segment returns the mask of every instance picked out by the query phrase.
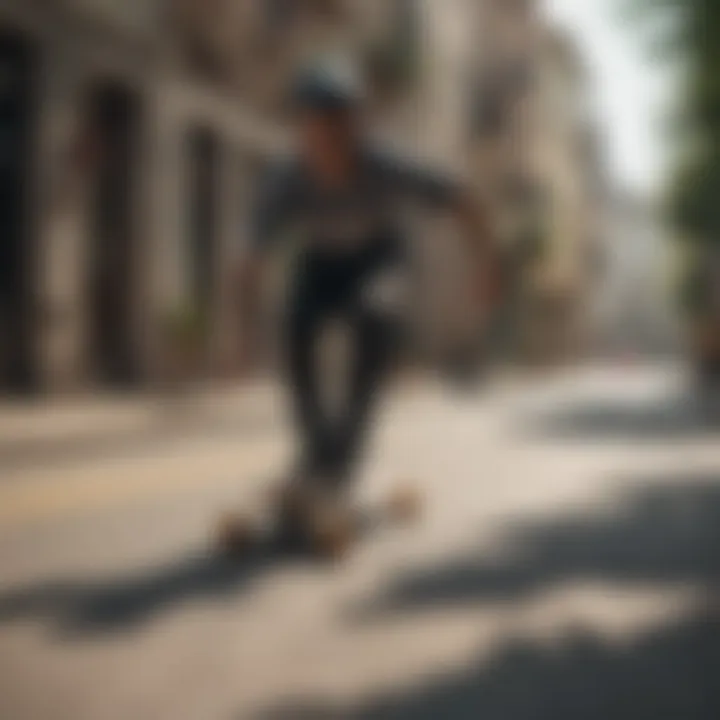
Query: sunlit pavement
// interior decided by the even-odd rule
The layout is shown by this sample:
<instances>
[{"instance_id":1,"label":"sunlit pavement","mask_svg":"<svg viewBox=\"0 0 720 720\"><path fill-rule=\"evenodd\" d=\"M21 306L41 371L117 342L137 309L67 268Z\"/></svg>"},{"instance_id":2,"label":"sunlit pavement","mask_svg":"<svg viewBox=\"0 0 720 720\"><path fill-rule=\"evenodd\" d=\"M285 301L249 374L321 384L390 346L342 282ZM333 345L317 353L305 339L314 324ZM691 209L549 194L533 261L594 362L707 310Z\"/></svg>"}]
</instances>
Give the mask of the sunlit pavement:
<instances>
[{"instance_id":1,"label":"sunlit pavement","mask_svg":"<svg viewBox=\"0 0 720 720\"><path fill-rule=\"evenodd\" d=\"M223 511L256 505L265 486L282 469L289 447L281 398L270 386L224 392L170 405L151 399L61 405L50 410L7 408L0 411L0 718L11 720L206 719L277 717L578 718L717 718L720 699L711 667L720 667L720 644L713 615L720 572L720 444L691 401L679 370L669 367L585 368L534 380L509 380L477 393L431 385L404 389L387 404L360 490L364 501L372 504L397 482L413 481L425 495L425 516L416 527L378 530L339 565L227 562L211 554L212 528Z\"/></svg>"}]
</instances>

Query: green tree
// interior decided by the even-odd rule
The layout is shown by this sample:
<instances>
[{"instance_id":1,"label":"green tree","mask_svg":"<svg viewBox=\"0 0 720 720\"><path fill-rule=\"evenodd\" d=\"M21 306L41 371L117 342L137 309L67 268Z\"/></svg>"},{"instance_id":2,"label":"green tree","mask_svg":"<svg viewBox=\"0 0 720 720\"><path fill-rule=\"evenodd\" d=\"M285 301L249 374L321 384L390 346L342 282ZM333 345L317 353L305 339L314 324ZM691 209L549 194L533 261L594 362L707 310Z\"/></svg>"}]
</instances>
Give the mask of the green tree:
<instances>
[{"instance_id":1,"label":"green tree","mask_svg":"<svg viewBox=\"0 0 720 720\"><path fill-rule=\"evenodd\" d=\"M670 62L677 86L675 114L670 141L674 157L673 175L668 185L667 207L679 239L683 244L690 262L683 284L681 296L687 310L695 315L707 309L705 299L710 297L709 289L698 286L707 275L701 271L710 258L717 258L720 251L720 0L625 0L631 17L645 33L645 37L657 58Z\"/></svg>"}]
</instances>

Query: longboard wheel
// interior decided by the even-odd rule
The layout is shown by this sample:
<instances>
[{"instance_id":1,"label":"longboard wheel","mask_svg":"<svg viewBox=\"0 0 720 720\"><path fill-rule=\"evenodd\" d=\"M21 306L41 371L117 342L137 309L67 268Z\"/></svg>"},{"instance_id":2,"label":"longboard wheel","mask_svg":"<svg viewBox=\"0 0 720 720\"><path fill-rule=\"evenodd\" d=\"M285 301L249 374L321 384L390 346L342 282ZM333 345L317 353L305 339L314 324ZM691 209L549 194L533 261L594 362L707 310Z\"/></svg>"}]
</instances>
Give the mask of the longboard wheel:
<instances>
[{"instance_id":1,"label":"longboard wheel","mask_svg":"<svg viewBox=\"0 0 720 720\"><path fill-rule=\"evenodd\" d=\"M253 526L249 519L235 515L227 515L221 519L218 529L217 544L220 551L226 555L235 556L241 555L249 549L253 542L255 535L255 531Z\"/></svg>"},{"instance_id":2,"label":"longboard wheel","mask_svg":"<svg viewBox=\"0 0 720 720\"><path fill-rule=\"evenodd\" d=\"M392 519L402 523L411 523L419 519L422 511L422 499L420 494L415 488L408 486L396 488L388 499L388 510Z\"/></svg>"},{"instance_id":3,"label":"longboard wheel","mask_svg":"<svg viewBox=\"0 0 720 720\"><path fill-rule=\"evenodd\" d=\"M313 543L314 551L323 558L328 560L339 561L346 557L351 547L353 538L353 534L350 528L338 525L334 527L328 527L316 530L313 534Z\"/></svg>"},{"instance_id":4,"label":"longboard wheel","mask_svg":"<svg viewBox=\"0 0 720 720\"><path fill-rule=\"evenodd\" d=\"M313 551L325 559L334 560L341 560L347 555L355 538L356 529L352 513L335 509L312 513L313 517L309 518L309 532Z\"/></svg>"}]
</instances>

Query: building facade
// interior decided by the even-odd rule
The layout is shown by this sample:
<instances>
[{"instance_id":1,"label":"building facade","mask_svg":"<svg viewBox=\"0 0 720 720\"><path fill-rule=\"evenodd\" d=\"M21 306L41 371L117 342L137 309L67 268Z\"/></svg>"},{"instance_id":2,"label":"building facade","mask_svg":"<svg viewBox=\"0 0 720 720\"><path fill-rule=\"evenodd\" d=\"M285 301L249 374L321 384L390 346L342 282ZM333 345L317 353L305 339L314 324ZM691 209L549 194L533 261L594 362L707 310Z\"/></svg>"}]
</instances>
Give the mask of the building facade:
<instances>
[{"instance_id":1,"label":"building facade","mask_svg":"<svg viewBox=\"0 0 720 720\"><path fill-rule=\"evenodd\" d=\"M179 62L180 45L170 28L169 5L161 2L105 2L86 0L4 0L0 7L0 67L2 71L2 128L12 152L3 165L3 239L8 280L4 285L0 385L6 389L37 387L53 390L92 385L126 385L147 381L164 373L166 344L190 300L207 315L204 357L215 367L232 356L233 328L221 310L223 268L239 237L242 189L259 160L279 142L278 133L217 87Z\"/></svg>"},{"instance_id":2,"label":"building facade","mask_svg":"<svg viewBox=\"0 0 720 720\"><path fill-rule=\"evenodd\" d=\"M534 242L538 248L527 278L527 330L530 353L548 361L572 359L582 355L591 343L592 324L592 301L601 266L603 241L608 229L606 222L608 184L604 174L601 145L591 106L589 77L579 50L567 35L551 27L544 27L539 47L533 161L540 191Z\"/></svg>"},{"instance_id":3,"label":"building facade","mask_svg":"<svg viewBox=\"0 0 720 720\"><path fill-rule=\"evenodd\" d=\"M99 0L4 0L0 5L1 124L14 149L2 168L5 281L0 307L0 388L39 387L50 391L92 386L134 385L165 376L178 361L205 373L235 372L243 335L228 300L226 268L242 241L252 187L263 160L284 144L284 93L291 71L315 55L343 52L359 60L372 78L371 117L376 131L415 152L436 156L453 145L447 134L420 122L445 91L441 80L448 70L428 72L428 55L440 59L443 44L425 36L434 6L426 2L368 0L235 2L228 0L159 0L116 3ZM432 148L422 137L444 138Z\"/></svg>"},{"instance_id":4,"label":"building facade","mask_svg":"<svg viewBox=\"0 0 720 720\"><path fill-rule=\"evenodd\" d=\"M517 245L543 182L563 174L537 155L538 88L546 88L537 76L540 24L535 3L523 0L260 0L1 0L0 5L0 125L8 146L0 168L0 197L4 275L0 312L0 388L39 387L51 391L82 387L142 384L178 372L210 375L238 373L247 331L233 314L227 269L246 239L252 187L266 157L286 145L285 89L295 68L314 57L338 55L357 62L369 79L368 116L375 133L394 146L471 180L511 245ZM427 334L440 339L462 312L456 307L458 278L467 269L457 237L441 222L414 216L421 263L432 281L421 294ZM554 131L547 125L543 144Z\"/></svg>"}]
</instances>

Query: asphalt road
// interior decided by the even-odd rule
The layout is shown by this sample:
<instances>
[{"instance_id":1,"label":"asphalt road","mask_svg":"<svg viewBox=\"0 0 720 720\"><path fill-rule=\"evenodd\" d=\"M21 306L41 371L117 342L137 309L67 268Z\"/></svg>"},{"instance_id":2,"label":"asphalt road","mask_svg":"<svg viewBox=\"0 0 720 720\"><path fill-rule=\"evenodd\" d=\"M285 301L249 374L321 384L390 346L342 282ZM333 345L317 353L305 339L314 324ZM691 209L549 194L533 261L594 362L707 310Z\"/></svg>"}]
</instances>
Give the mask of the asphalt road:
<instances>
[{"instance_id":1,"label":"asphalt road","mask_svg":"<svg viewBox=\"0 0 720 720\"><path fill-rule=\"evenodd\" d=\"M375 503L397 482L411 480L425 495L425 515L415 527L378 530L339 565L304 562L229 562L212 554L213 527L228 508L253 508L290 451L281 402L273 388L240 389L204 397L198 405L161 407L153 400L92 401L59 407L0 408L0 719L5 720L225 720L245 718L483 718L487 720L714 719L720 716L720 635L716 606L720 565L720 449L716 432L697 412L675 367L598 368L594 367L528 381L508 381L483 392L454 392L428 383L406 388L388 402L358 491L360 502Z\"/></svg>"}]
</instances>

